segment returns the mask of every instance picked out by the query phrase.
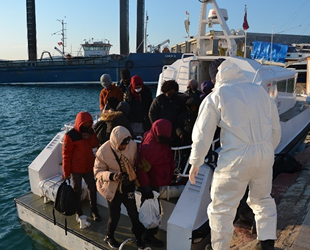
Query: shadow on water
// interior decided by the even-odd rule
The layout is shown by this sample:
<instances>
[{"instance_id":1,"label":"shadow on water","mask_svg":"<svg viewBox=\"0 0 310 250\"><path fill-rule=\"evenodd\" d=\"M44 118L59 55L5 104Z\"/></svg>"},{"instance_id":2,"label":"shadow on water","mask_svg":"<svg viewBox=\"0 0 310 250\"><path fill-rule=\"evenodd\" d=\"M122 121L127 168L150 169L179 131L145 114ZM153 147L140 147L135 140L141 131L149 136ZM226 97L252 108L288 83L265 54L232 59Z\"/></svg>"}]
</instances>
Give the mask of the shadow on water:
<instances>
[{"instance_id":1,"label":"shadow on water","mask_svg":"<svg viewBox=\"0 0 310 250\"><path fill-rule=\"evenodd\" d=\"M21 221L21 226L24 231L33 241L33 245L34 249L41 250L49 250L47 249L54 250L65 250L65 248L63 248L53 241L40 231L36 229L29 224Z\"/></svg>"}]
</instances>

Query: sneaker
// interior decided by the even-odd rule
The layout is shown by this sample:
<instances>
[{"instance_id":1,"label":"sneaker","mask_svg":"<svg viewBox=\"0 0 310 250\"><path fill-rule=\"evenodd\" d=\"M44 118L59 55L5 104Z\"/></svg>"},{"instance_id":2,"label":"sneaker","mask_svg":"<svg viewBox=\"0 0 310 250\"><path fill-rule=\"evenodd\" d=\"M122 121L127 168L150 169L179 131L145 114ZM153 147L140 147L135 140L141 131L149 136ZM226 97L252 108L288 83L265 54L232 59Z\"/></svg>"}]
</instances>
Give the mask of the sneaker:
<instances>
[{"instance_id":1,"label":"sneaker","mask_svg":"<svg viewBox=\"0 0 310 250\"><path fill-rule=\"evenodd\" d=\"M80 223L80 219L79 219L81 215L82 217L83 213L76 213L76 220L79 224Z\"/></svg>"},{"instance_id":2,"label":"sneaker","mask_svg":"<svg viewBox=\"0 0 310 250\"><path fill-rule=\"evenodd\" d=\"M105 235L104 241L108 244L110 248L114 249L118 249L120 246L120 245L116 240L114 237L111 237L107 235L106 237Z\"/></svg>"},{"instance_id":3,"label":"sneaker","mask_svg":"<svg viewBox=\"0 0 310 250\"><path fill-rule=\"evenodd\" d=\"M158 247L159 248L164 247L164 243L163 241L158 239L154 236L150 236L143 238L143 240L145 243L154 247Z\"/></svg>"},{"instance_id":4,"label":"sneaker","mask_svg":"<svg viewBox=\"0 0 310 250\"><path fill-rule=\"evenodd\" d=\"M145 248L145 244L143 240L141 239L137 239L136 242L136 244L138 248L138 250L144 250Z\"/></svg>"},{"instance_id":5,"label":"sneaker","mask_svg":"<svg viewBox=\"0 0 310 250\"><path fill-rule=\"evenodd\" d=\"M99 222L102 220L102 219L97 209L96 211L92 211L92 217L94 221Z\"/></svg>"},{"instance_id":6,"label":"sneaker","mask_svg":"<svg viewBox=\"0 0 310 250\"><path fill-rule=\"evenodd\" d=\"M80 217L77 213L76 215L76 220L79 224L79 217Z\"/></svg>"},{"instance_id":7,"label":"sneaker","mask_svg":"<svg viewBox=\"0 0 310 250\"><path fill-rule=\"evenodd\" d=\"M78 210L76 213L77 217L81 217L79 216L83 215L83 211L82 210Z\"/></svg>"}]
</instances>

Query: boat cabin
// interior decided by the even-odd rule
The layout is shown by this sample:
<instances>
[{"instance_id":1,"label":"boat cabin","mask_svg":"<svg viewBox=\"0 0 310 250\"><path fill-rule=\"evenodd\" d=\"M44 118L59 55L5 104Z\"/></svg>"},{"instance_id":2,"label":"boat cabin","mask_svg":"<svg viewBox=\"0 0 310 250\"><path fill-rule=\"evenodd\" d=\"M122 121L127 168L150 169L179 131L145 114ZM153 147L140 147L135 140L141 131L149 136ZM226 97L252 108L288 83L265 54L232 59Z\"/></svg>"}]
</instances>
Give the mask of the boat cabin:
<instances>
[{"instance_id":1,"label":"boat cabin","mask_svg":"<svg viewBox=\"0 0 310 250\"><path fill-rule=\"evenodd\" d=\"M85 41L85 43L81 44L84 53L83 54L84 57L100 57L109 55L110 48L112 47L112 46L109 41L105 42L103 42L107 40L103 40L99 41Z\"/></svg>"}]
</instances>

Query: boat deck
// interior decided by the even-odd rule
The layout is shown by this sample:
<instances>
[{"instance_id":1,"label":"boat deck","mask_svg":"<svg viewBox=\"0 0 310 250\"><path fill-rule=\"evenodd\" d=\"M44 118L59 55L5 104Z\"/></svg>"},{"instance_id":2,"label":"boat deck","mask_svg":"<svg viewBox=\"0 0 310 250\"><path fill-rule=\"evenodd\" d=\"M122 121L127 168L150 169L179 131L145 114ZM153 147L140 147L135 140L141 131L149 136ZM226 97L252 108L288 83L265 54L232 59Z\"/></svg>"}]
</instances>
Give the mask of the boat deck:
<instances>
[{"instance_id":1,"label":"boat deck","mask_svg":"<svg viewBox=\"0 0 310 250\"><path fill-rule=\"evenodd\" d=\"M21 209L18 209L19 217L22 217L21 213L27 210L36 215L32 218L39 222L42 218L46 225L43 226L52 228L50 229L56 231L55 228L63 230L63 237L69 237L69 234L79 238L84 242L84 246L81 246L80 249L110 249L108 245L103 240L106 232L108 217L108 208L98 205L99 212L102 218L102 222L94 222L90 216L90 208L88 200L84 200L82 203L82 208L84 212L88 217L88 221L92 223L90 226L84 229L80 229L79 224L76 220L76 216L67 216L67 224L68 236L65 235L65 216L55 210L56 221L56 225L53 224L53 202L46 203L42 202L44 198L33 194L34 193L28 193L16 198L15 201L17 207L25 208L25 210ZM115 233L115 237L119 242L120 244L129 238L135 239L134 235L131 232L131 222L128 216L123 215L122 214ZM166 232L160 229L156 236L166 242ZM137 249L135 242L128 241L124 249ZM32 222L26 220L28 223L33 224ZM30 221L29 215L26 215ZM152 249L159 249L157 248L152 247ZM165 247L160 249L166 249Z\"/></svg>"}]
</instances>

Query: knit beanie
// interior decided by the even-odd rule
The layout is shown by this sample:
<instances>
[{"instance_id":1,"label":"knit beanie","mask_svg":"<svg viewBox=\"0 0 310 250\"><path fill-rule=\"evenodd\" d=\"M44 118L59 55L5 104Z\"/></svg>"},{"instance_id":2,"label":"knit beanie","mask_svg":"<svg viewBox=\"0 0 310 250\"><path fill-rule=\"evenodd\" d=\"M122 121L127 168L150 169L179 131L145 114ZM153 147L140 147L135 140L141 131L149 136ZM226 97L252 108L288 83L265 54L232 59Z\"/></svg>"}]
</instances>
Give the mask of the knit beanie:
<instances>
[{"instance_id":1,"label":"knit beanie","mask_svg":"<svg viewBox=\"0 0 310 250\"><path fill-rule=\"evenodd\" d=\"M100 78L101 85L104 87L109 87L112 83L112 82L111 78L109 74L103 74Z\"/></svg>"}]
</instances>

